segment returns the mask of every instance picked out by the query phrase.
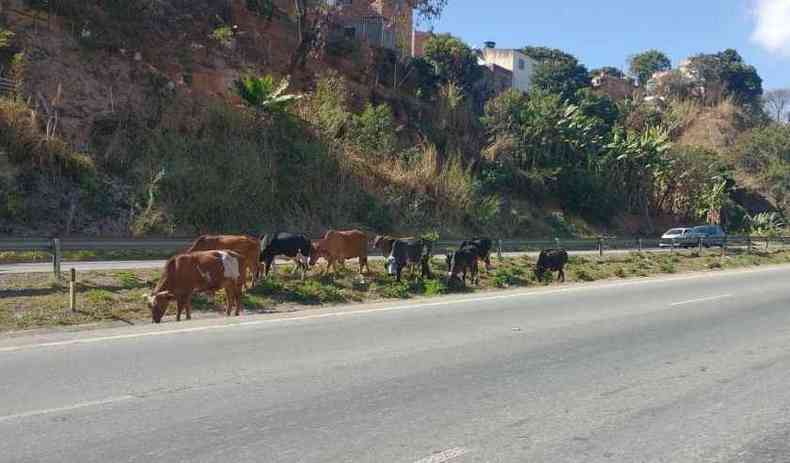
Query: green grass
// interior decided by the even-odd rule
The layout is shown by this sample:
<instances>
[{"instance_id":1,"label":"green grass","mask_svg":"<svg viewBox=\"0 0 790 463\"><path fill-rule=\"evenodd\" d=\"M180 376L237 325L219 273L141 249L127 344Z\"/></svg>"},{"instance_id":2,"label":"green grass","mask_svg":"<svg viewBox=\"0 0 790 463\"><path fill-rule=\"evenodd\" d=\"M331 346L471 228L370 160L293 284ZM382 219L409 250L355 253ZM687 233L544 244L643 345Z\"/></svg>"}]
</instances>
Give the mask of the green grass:
<instances>
[{"instance_id":1,"label":"green grass","mask_svg":"<svg viewBox=\"0 0 790 463\"><path fill-rule=\"evenodd\" d=\"M286 266L278 266L276 273L243 295L244 312L248 314L285 312L332 304L438 296L448 294L555 284L556 274L547 272L543 281L536 281L534 273L534 259L526 256L499 260L489 273L481 269L479 286L465 286L447 281L445 262L437 258L432 264L435 277L428 279L404 277L400 283L384 273L380 265L372 264L373 274L360 277L352 264L340 269L334 274L324 275L321 269L313 269L303 281ZM78 274L77 312L68 311L68 286L46 274L0 275L0 332L111 321L131 324L150 321L150 313L141 296L149 292L159 278L158 270L90 272ZM598 257L572 257L566 269L567 282L584 282L696 271L711 271L761 265L790 263L790 251L777 250L769 252L737 253L722 257L716 252L664 254L636 253ZM214 300L202 295L193 297L193 315L197 318L224 312L225 296L219 291ZM171 304L165 321L172 320L176 305Z\"/></svg>"}]
</instances>

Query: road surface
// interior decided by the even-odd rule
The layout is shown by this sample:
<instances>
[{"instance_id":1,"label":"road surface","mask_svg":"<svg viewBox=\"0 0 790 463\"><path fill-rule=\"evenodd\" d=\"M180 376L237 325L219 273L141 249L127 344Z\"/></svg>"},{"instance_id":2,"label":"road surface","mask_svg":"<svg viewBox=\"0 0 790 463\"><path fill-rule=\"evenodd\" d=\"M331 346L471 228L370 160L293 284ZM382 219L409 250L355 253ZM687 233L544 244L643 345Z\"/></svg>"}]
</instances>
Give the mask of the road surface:
<instances>
[{"instance_id":1,"label":"road surface","mask_svg":"<svg viewBox=\"0 0 790 463\"><path fill-rule=\"evenodd\" d=\"M137 260L133 261L107 261L77 262L63 261L60 268L64 271L74 267L78 272L104 270L127 270L161 268L164 266L165 260ZM0 275L7 274L40 273L48 273L53 271L52 263L22 263L18 264L0 264ZM506 257L515 257L525 255L537 257L538 253L534 252L528 253L502 253ZM598 255L599 251L568 251L572 255ZM626 254L635 251L631 250L607 250L605 254ZM668 251L667 249L650 248L644 250L649 252ZM369 260L379 260L384 259L380 256L371 256ZM278 260L277 264L285 263L288 261ZM348 262L356 262L355 258Z\"/></svg>"},{"instance_id":2,"label":"road surface","mask_svg":"<svg viewBox=\"0 0 790 463\"><path fill-rule=\"evenodd\" d=\"M261 316L132 327L114 330L0 338L0 462L420 462L787 462L790 450L790 266L753 270L472 295L380 305L343 307L297 313L283 319Z\"/></svg>"}]
</instances>

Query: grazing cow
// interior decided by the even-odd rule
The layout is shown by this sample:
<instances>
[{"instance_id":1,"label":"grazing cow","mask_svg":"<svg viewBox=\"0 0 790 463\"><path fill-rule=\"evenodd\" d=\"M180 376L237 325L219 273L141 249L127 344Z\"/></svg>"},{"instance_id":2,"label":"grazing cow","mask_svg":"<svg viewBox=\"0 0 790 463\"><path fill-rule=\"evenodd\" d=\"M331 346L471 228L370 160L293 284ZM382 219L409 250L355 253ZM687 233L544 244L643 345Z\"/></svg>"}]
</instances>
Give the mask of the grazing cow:
<instances>
[{"instance_id":1,"label":"grazing cow","mask_svg":"<svg viewBox=\"0 0 790 463\"><path fill-rule=\"evenodd\" d=\"M391 236L387 236L377 235L371 243L375 249L379 249L384 257L391 255L392 251L393 245L398 239L407 240L413 240L417 238L412 237L400 238L396 238Z\"/></svg>"},{"instance_id":2,"label":"grazing cow","mask_svg":"<svg viewBox=\"0 0 790 463\"><path fill-rule=\"evenodd\" d=\"M479 283L478 268L479 250L473 246L467 246L447 255L448 273L448 280L456 279L461 275L460 281L465 285L468 272L471 277L471 283L474 285Z\"/></svg>"},{"instance_id":3,"label":"grazing cow","mask_svg":"<svg viewBox=\"0 0 790 463\"><path fill-rule=\"evenodd\" d=\"M176 300L177 306L177 315L176 320L180 322L182 310L186 310L186 319L191 320L191 298L194 293L213 293L224 288L227 300L226 315L230 315L232 307L236 308L234 315L239 316L241 305L241 291L243 283L243 275L240 269L244 258L239 254L233 251L221 250L223 251L201 251L177 255L168 259L163 273L153 292L145 297L149 305L154 323L159 323L164 315L171 300Z\"/></svg>"},{"instance_id":4,"label":"grazing cow","mask_svg":"<svg viewBox=\"0 0 790 463\"><path fill-rule=\"evenodd\" d=\"M408 266L412 268L416 265L420 265L422 278L431 277L431 272L429 263L432 255L432 242L422 239L397 239L393 243L390 253L386 260L386 268L389 275L395 275L398 282L401 282L401 274L404 267Z\"/></svg>"},{"instance_id":5,"label":"grazing cow","mask_svg":"<svg viewBox=\"0 0 790 463\"><path fill-rule=\"evenodd\" d=\"M459 249L470 246L475 247L478 251L478 255L479 259L485 263L485 267L488 272L491 268L491 263L490 256L493 244L491 239L487 238L473 238L475 239L463 241Z\"/></svg>"},{"instance_id":6,"label":"grazing cow","mask_svg":"<svg viewBox=\"0 0 790 463\"><path fill-rule=\"evenodd\" d=\"M264 276L268 277L276 257L279 256L285 256L294 261L297 268L301 271L303 279L308 265L308 260L311 254L312 247L310 242L303 234L280 233L276 233L270 237L266 236L261 238L261 247L260 260L264 265Z\"/></svg>"},{"instance_id":7,"label":"grazing cow","mask_svg":"<svg viewBox=\"0 0 790 463\"><path fill-rule=\"evenodd\" d=\"M230 250L236 252L242 256L241 268L242 280L245 285L247 284L246 275L249 273L252 278L253 282L258 278L260 274L259 257L261 252L260 247L260 242L258 239L246 236L226 235L202 235L195 240L186 252L189 253L198 251L221 250Z\"/></svg>"},{"instance_id":8,"label":"grazing cow","mask_svg":"<svg viewBox=\"0 0 790 463\"><path fill-rule=\"evenodd\" d=\"M545 271L558 271L558 277L561 282L565 282L565 278L564 267L568 260L568 255L566 250L562 249L550 249L541 251L535 269L535 274L538 279L542 281Z\"/></svg>"},{"instance_id":9,"label":"grazing cow","mask_svg":"<svg viewBox=\"0 0 790 463\"><path fill-rule=\"evenodd\" d=\"M368 240L364 232L358 230L342 231L329 230L323 238L312 242L312 248L309 261L310 266L314 265L318 259L324 257L327 261L327 271L331 268L336 271L335 265L337 261L343 262L347 259L354 258L359 258L359 273L363 274L363 268L370 272L367 260Z\"/></svg>"}]
</instances>

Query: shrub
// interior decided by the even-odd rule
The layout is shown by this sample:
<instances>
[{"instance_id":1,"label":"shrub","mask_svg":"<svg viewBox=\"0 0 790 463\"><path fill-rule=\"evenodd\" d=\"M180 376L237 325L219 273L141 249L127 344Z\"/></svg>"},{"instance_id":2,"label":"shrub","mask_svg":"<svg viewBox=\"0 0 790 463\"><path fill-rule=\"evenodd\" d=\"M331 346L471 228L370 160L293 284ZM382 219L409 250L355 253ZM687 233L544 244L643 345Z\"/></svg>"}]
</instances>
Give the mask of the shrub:
<instances>
[{"instance_id":1,"label":"shrub","mask_svg":"<svg viewBox=\"0 0 790 463\"><path fill-rule=\"evenodd\" d=\"M626 278L627 276L626 270L622 267L618 267L614 272L615 276L616 276L619 278Z\"/></svg>"},{"instance_id":2,"label":"shrub","mask_svg":"<svg viewBox=\"0 0 790 463\"><path fill-rule=\"evenodd\" d=\"M448 288L446 284L440 280L436 279L425 280L424 294L427 296L436 296L445 294L448 292Z\"/></svg>"},{"instance_id":3,"label":"shrub","mask_svg":"<svg viewBox=\"0 0 790 463\"><path fill-rule=\"evenodd\" d=\"M495 272L493 279L494 285L500 288L505 288L520 285L525 283L524 277L524 272L522 269L515 267L498 267Z\"/></svg>"},{"instance_id":4,"label":"shrub","mask_svg":"<svg viewBox=\"0 0 790 463\"><path fill-rule=\"evenodd\" d=\"M585 268L575 269L574 273L577 280L588 282L593 281L597 279L593 273L589 270Z\"/></svg>"},{"instance_id":5,"label":"shrub","mask_svg":"<svg viewBox=\"0 0 790 463\"><path fill-rule=\"evenodd\" d=\"M395 152L396 144L396 130L394 118L390 107L386 104L375 106L368 104L361 114L353 116L352 120L351 129L348 135L351 140L363 151L371 154L388 156Z\"/></svg>"}]
</instances>

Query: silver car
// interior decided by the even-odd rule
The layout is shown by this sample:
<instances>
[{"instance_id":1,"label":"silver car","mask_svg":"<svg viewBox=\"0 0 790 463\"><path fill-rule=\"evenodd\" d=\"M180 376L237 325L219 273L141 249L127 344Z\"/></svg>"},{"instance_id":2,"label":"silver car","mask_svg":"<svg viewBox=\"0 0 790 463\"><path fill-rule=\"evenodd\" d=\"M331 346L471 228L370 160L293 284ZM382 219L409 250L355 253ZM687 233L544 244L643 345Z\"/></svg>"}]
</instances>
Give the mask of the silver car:
<instances>
[{"instance_id":1,"label":"silver car","mask_svg":"<svg viewBox=\"0 0 790 463\"><path fill-rule=\"evenodd\" d=\"M660 247L677 247L684 246L687 242L687 236L691 229L689 228L673 228L664 233L661 238L659 244Z\"/></svg>"}]
</instances>

